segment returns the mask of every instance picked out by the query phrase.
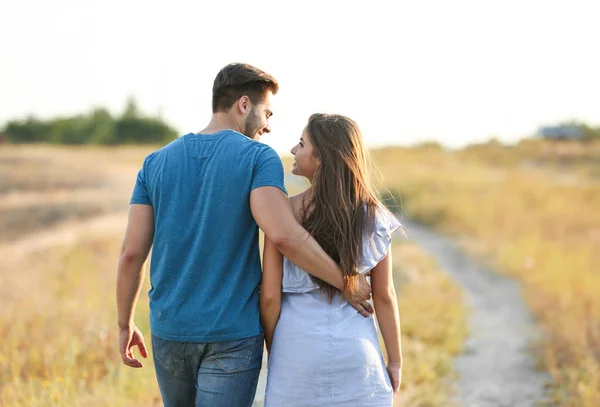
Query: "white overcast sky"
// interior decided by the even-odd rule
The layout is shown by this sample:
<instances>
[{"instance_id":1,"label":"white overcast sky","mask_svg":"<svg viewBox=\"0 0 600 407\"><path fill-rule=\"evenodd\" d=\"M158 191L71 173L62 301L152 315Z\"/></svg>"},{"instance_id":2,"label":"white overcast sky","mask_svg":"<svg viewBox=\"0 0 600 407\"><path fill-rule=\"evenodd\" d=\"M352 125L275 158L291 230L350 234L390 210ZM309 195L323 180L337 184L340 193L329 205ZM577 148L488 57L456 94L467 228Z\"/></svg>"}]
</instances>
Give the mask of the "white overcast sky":
<instances>
[{"instance_id":1,"label":"white overcast sky","mask_svg":"<svg viewBox=\"0 0 600 407\"><path fill-rule=\"evenodd\" d=\"M128 96L134 96L145 113L159 114L182 134L201 129L210 118L211 86L218 69L230 62L249 62L274 75L280 81L281 91L274 99L273 132L261 140L284 153L295 143L309 115L315 111L347 114L359 123L369 146L411 144L433 139L453 148L495 136L508 143L535 131L538 126L574 118L600 126L600 2L595 0L411 1L226 1L28 0L11 0L0 3L0 127L10 119L19 119L31 114L43 118L88 112L94 106L106 107L115 115L122 111Z\"/></svg>"}]
</instances>

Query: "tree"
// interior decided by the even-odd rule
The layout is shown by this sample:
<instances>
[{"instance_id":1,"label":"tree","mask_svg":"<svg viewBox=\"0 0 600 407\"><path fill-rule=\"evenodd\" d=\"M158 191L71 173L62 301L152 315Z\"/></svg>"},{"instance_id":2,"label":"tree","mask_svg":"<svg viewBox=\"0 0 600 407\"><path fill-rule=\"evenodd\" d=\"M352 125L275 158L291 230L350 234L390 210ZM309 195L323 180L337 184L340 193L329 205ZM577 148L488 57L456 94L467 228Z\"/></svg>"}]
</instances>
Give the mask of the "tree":
<instances>
[{"instance_id":1,"label":"tree","mask_svg":"<svg viewBox=\"0 0 600 407\"><path fill-rule=\"evenodd\" d=\"M96 108L86 115L82 114L70 117L55 118L48 121L43 121L30 117L23 121L12 121L7 124L4 131L9 142L18 143L25 143L48 142L57 144L166 144L177 137L177 132L161 119L143 116L138 109L135 99L130 97L127 102L126 107L121 117L115 119L105 108Z\"/></svg>"}]
</instances>

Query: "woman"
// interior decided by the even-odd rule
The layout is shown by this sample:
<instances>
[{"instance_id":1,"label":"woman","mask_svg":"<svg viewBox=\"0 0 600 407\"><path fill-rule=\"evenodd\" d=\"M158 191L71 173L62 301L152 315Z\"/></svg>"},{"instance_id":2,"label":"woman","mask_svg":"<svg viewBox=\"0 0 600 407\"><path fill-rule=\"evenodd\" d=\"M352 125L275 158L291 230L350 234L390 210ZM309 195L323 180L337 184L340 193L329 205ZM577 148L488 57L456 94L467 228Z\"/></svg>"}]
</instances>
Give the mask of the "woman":
<instances>
[{"instance_id":1,"label":"woman","mask_svg":"<svg viewBox=\"0 0 600 407\"><path fill-rule=\"evenodd\" d=\"M392 406L393 398L400 385L402 364L399 317L392 276L391 237L401 226L394 216L385 209L369 189L366 174L366 159L360 130L354 121L341 115L314 114L309 119L299 143L291 151L295 158L292 173L307 178L312 185L305 191L290 198L297 219L340 266L349 290L356 287L359 274L370 273L374 309L387 352L387 365L382 355L373 318L365 318L349 305L335 288L311 276L283 257L270 240L265 241L260 303L269 360L265 405L274 407L311 406Z\"/></svg>"}]
</instances>

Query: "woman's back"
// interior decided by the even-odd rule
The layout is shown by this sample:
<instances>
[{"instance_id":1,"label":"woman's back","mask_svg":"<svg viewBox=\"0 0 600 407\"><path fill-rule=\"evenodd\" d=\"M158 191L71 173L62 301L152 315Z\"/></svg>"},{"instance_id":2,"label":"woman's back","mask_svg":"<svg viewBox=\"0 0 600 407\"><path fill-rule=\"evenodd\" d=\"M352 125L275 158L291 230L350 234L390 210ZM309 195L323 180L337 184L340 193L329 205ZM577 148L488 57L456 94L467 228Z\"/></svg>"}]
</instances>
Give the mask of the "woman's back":
<instances>
[{"instance_id":1,"label":"woman's back","mask_svg":"<svg viewBox=\"0 0 600 407\"><path fill-rule=\"evenodd\" d=\"M280 406L390 406L393 398L392 389L380 348L374 318L364 318L338 293L330 303L327 295L309 275L287 259L284 259L283 266L281 313L276 327L270 354L266 399L266 405ZM372 235L365 235L359 270L365 273L375 266L387 252L393 233L400 227L396 219L380 210Z\"/></svg>"}]
</instances>

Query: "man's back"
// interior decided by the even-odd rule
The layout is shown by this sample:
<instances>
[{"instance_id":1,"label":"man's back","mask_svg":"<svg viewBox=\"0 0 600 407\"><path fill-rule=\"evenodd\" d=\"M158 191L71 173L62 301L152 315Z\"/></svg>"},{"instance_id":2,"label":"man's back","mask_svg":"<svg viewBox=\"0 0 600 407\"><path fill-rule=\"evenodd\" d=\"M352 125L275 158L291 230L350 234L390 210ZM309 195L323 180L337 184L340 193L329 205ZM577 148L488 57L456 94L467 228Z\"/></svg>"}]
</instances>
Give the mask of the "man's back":
<instances>
[{"instance_id":1,"label":"man's back","mask_svg":"<svg viewBox=\"0 0 600 407\"><path fill-rule=\"evenodd\" d=\"M261 331L258 310L258 291L261 275L258 241L258 229L250 209L250 191L261 186L275 186L285 191L283 184L283 170L280 159L271 148L233 131L226 130L210 135L185 135L147 157L139 174L131 203L153 205L155 232L151 264L150 317L153 334L164 339L182 341L209 342L227 341L258 335Z\"/></svg>"}]
</instances>

